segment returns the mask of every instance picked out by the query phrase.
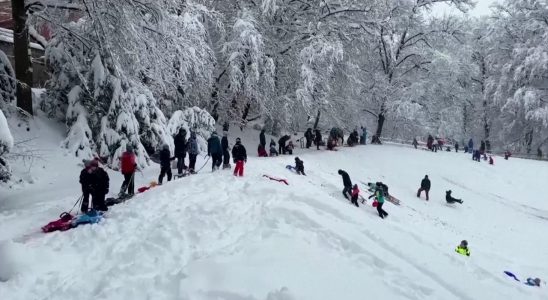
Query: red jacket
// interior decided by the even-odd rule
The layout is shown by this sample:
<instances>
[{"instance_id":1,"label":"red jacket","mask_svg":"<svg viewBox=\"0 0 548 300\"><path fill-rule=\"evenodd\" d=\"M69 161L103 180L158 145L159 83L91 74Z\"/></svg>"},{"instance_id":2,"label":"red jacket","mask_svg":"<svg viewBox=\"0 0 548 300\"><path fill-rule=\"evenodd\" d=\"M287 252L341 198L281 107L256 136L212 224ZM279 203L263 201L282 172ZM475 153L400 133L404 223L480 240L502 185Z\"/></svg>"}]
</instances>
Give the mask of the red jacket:
<instances>
[{"instance_id":1,"label":"red jacket","mask_svg":"<svg viewBox=\"0 0 548 300\"><path fill-rule=\"evenodd\" d=\"M121 172L124 174L130 174L134 172L135 172L136 166L136 157L134 153L130 152L124 152L121 157Z\"/></svg>"},{"instance_id":2,"label":"red jacket","mask_svg":"<svg viewBox=\"0 0 548 300\"><path fill-rule=\"evenodd\" d=\"M357 197L358 196L360 191L359 188L355 187L357 188L353 188L352 191L352 195L353 197Z\"/></svg>"}]
</instances>

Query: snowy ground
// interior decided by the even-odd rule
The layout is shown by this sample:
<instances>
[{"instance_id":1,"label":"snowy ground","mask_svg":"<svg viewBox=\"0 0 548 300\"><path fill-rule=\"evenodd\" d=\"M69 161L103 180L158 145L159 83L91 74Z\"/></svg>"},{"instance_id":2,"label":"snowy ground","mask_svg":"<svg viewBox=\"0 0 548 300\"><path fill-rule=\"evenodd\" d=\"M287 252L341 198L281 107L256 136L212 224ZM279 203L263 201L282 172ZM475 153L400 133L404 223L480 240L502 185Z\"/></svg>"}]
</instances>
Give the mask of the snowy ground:
<instances>
[{"instance_id":1,"label":"snowy ground","mask_svg":"<svg viewBox=\"0 0 548 300\"><path fill-rule=\"evenodd\" d=\"M502 272L508 269L523 278L531 276L548 279L548 242L545 237L548 223L548 169L546 163L515 159L507 161L496 157L495 166L472 161L469 155L441 152L435 153L392 145L344 148L336 152L297 149L298 156L303 159L308 176L296 176L283 167L293 163L293 157L264 158L250 157L244 178L234 178L227 170L211 174L208 165L201 174L174 181L137 196L129 202L113 207L104 221L98 225L84 226L62 233L38 234L23 238L71 207L79 193L77 160L63 154L57 147L62 137L43 132L49 142L36 141L49 155L33 176L35 184L17 185L11 189L0 186L0 278L1 299L224 299L228 300L347 299L544 299L548 297L547 287L532 288L508 279ZM391 193L401 199L403 206L384 205L390 216L383 221L369 204L356 209L341 197L342 181L336 171L346 169L355 183L381 180L389 185ZM431 200L417 199L415 193L425 173L432 179ZM137 176L137 187L157 178L158 166L152 166ZM463 238L469 241L471 258L456 254L453 249ZM453 190L453 195L464 200L464 205L446 205L444 198L447 189ZM257 142L247 132L242 138L250 153L255 155ZM117 191L122 177L111 171L111 191ZM290 186L265 179L263 174L287 178Z\"/></svg>"}]
</instances>

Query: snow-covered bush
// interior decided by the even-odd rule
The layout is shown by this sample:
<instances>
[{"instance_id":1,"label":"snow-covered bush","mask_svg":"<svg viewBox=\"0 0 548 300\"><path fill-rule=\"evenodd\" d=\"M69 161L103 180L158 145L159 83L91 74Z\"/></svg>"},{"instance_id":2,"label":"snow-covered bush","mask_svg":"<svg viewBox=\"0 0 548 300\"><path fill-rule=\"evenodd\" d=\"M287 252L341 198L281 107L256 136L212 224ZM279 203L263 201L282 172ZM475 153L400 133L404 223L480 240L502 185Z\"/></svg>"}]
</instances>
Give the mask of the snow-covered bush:
<instances>
[{"instance_id":1,"label":"snow-covered bush","mask_svg":"<svg viewBox=\"0 0 548 300\"><path fill-rule=\"evenodd\" d=\"M190 132L196 132L199 147L202 151L206 149L206 141L215 129L215 121L211 115L208 112L197 107L191 107L193 108L188 108L182 111L180 110L174 112L169 120L167 128L169 134L174 135L183 127L187 132L187 138L190 138Z\"/></svg>"},{"instance_id":2,"label":"snow-covered bush","mask_svg":"<svg viewBox=\"0 0 548 300\"><path fill-rule=\"evenodd\" d=\"M0 109L0 181L7 181L10 177L11 171L9 165L6 160L2 157L5 153L9 152L13 146L14 141L10 131L8 125L7 121L2 111Z\"/></svg>"},{"instance_id":3,"label":"snow-covered bush","mask_svg":"<svg viewBox=\"0 0 548 300\"><path fill-rule=\"evenodd\" d=\"M11 103L15 100L16 84L14 71L9 60L3 51L0 50L0 109L2 105L1 102L3 101L7 103Z\"/></svg>"}]
</instances>

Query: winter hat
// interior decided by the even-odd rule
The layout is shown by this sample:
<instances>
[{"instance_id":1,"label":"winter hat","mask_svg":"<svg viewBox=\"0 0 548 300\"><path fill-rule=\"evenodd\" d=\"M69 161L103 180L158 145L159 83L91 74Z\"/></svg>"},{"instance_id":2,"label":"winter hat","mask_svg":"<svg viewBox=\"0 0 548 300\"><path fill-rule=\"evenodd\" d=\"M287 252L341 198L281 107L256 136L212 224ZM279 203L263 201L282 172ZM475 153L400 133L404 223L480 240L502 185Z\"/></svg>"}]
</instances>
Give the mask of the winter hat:
<instances>
[{"instance_id":1,"label":"winter hat","mask_svg":"<svg viewBox=\"0 0 548 300\"><path fill-rule=\"evenodd\" d=\"M217 135L217 133L218 132L214 131L213 130L212 135Z\"/></svg>"},{"instance_id":2,"label":"winter hat","mask_svg":"<svg viewBox=\"0 0 548 300\"><path fill-rule=\"evenodd\" d=\"M296 161L300 161L299 157L295 157L295 161L298 162Z\"/></svg>"},{"instance_id":3,"label":"winter hat","mask_svg":"<svg viewBox=\"0 0 548 300\"><path fill-rule=\"evenodd\" d=\"M428 179L428 175L425 175L425 178Z\"/></svg>"},{"instance_id":4,"label":"winter hat","mask_svg":"<svg viewBox=\"0 0 548 300\"><path fill-rule=\"evenodd\" d=\"M126 147L126 151L129 152L133 152L133 150L134 150L132 145L131 144L127 144Z\"/></svg>"},{"instance_id":5,"label":"winter hat","mask_svg":"<svg viewBox=\"0 0 548 300\"><path fill-rule=\"evenodd\" d=\"M166 143L165 142L162 146L162 149L167 150L169 150L169 145Z\"/></svg>"},{"instance_id":6,"label":"winter hat","mask_svg":"<svg viewBox=\"0 0 548 300\"><path fill-rule=\"evenodd\" d=\"M342 175L342 170L340 168L338 171L339 176L341 173Z\"/></svg>"},{"instance_id":7,"label":"winter hat","mask_svg":"<svg viewBox=\"0 0 548 300\"><path fill-rule=\"evenodd\" d=\"M236 137L236 143L240 143L241 141L242 140L238 137L237 139Z\"/></svg>"},{"instance_id":8,"label":"winter hat","mask_svg":"<svg viewBox=\"0 0 548 300\"><path fill-rule=\"evenodd\" d=\"M466 240L462 240L464 241L461 241L461 246L467 247L468 246L468 242Z\"/></svg>"},{"instance_id":9,"label":"winter hat","mask_svg":"<svg viewBox=\"0 0 548 300\"><path fill-rule=\"evenodd\" d=\"M354 184L353 188L356 189L358 188L358 185L356 184Z\"/></svg>"},{"instance_id":10,"label":"winter hat","mask_svg":"<svg viewBox=\"0 0 548 300\"><path fill-rule=\"evenodd\" d=\"M452 192L453 191L449 190L445 192L448 194L451 194Z\"/></svg>"}]
</instances>

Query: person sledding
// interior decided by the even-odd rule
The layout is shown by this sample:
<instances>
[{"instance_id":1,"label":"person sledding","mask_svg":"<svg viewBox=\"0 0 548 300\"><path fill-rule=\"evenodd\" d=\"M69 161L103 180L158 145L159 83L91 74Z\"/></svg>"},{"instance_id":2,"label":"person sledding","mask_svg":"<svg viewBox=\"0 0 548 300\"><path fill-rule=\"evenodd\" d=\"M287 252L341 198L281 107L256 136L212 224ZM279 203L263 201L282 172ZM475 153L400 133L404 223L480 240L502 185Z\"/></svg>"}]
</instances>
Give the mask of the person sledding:
<instances>
[{"instance_id":1,"label":"person sledding","mask_svg":"<svg viewBox=\"0 0 548 300\"><path fill-rule=\"evenodd\" d=\"M304 163L299 157L295 157L295 170L298 175L304 175L306 176L304 169Z\"/></svg>"},{"instance_id":2,"label":"person sledding","mask_svg":"<svg viewBox=\"0 0 548 300\"><path fill-rule=\"evenodd\" d=\"M355 184L354 185L351 192L351 200L352 204L353 204L357 207L359 207L358 200L359 195L360 191L358 186L359 185Z\"/></svg>"},{"instance_id":3,"label":"person sledding","mask_svg":"<svg viewBox=\"0 0 548 300\"><path fill-rule=\"evenodd\" d=\"M170 149L168 144L163 144L162 149L160 152L160 174L158 179L158 183L161 185L163 181L164 176L168 175L167 176L167 180L171 182L172 176L171 165L171 161L175 159L175 157L171 157Z\"/></svg>"},{"instance_id":4,"label":"person sledding","mask_svg":"<svg viewBox=\"0 0 548 300\"><path fill-rule=\"evenodd\" d=\"M462 204L464 202L460 199L457 199L452 197L451 195L452 191L451 190L447 190L449 191L446 191L446 199L447 203L451 203L450 204L454 203L458 203Z\"/></svg>"},{"instance_id":5,"label":"person sledding","mask_svg":"<svg viewBox=\"0 0 548 300\"><path fill-rule=\"evenodd\" d=\"M422 191L424 191L426 195L426 199L428 202L429 198L429 192L431 187L431 183L428 177L428 175L425 175L424 179L421 181L421 185L417 193L417 197L420 198Z\"/></svg>"},{"instance_id":6,"label":"person sledding","mask_svg":"<svg viewBox=\"0 0 548 300\"><path fill-rule=\"evenodd\" d=\"M126 147L126 151L122 155L120 159L121 163L121 172L124 177L124 181L123 182L120 190L119 197L123 197L127 190L127 195L130 197L134 195L134 182L136 167L137 167L136 160L136 156L131 145L127 143Z\"/></svg>"},{"instance_id":7,"label":"person sledding","mask_svg":"<svg viewBox=\"0 0 548 300\"><path fill-rule=\"evenodd\" d=\"M107 211L108 209L105 203L105 197L109 190L109 178L107 173L99 166L98 161L94 159L95 160L89 160L85 162L85 168L81 171L79 181L82 187L83 199L82 197L81 212L87 214L89 206L89 197L92 196L92 207L96 210L103 211Z\"/></svg>"},{"instance_id":8,"label":"person sledding","mask_svg":"<svg viewBox=\"0 0 548 300\"><path fill-rule=\"evenodd\" d=\"M241 140L239 137L236 139L236 143L232 149L232 154L235 165L234 174L234 176L243 176L244 172L244 164L247 160L247 156L245 147L241 144Z\"/></svg>"},{"instance_id":9,"label":"person sledding","mask_svg":"<svg viewBox=\"0 0 548 300\"><path fill-rule=\"evenodd\" d=\"M384 211L382 207L384 203L385 198L384 194L384 190L381 185L376 185L376 189L374 193L370 197L369 195L369 199L375 197L377 204L376 202L376 207L379 217L383 218L383 219L388 216L388 212Z\"/></svg>"},{"instance_id":10,"label":"person sledding","mask_svg":"<svg viewBox=\"0 0 548 300\"><path fill-rule=\"evenodd\" d=\"M342 192L342 193L345 198L350 200L351 198L351 191L353 186L350 178L348 174L348 173L343 170L338 170L338 174L342 176L344 188Z\"/></svg>"},{"instance_id":11,"label":"person sledding","mask_svg":"<svg viewBox=\"0 0 548 300\"><path fill-rule=\"evenodd\" d=\"M541 280L539 279L541 278L534 278L534 279L530 277L529 279L528 277L525 283L526 285L540 287Z\"/></svg>"},{"instance_id":12,"label":"person sledding","mask_svg":"<svg viewBox=\"0 0 548 300\"><path fill-rule=\"evenodd\" d=\"M455 252L456 252L462 255L469 256L470 256L470 251L468 248L468 242L465 240L464 240L456 247Z\"/></svg>"}]
</instances>

